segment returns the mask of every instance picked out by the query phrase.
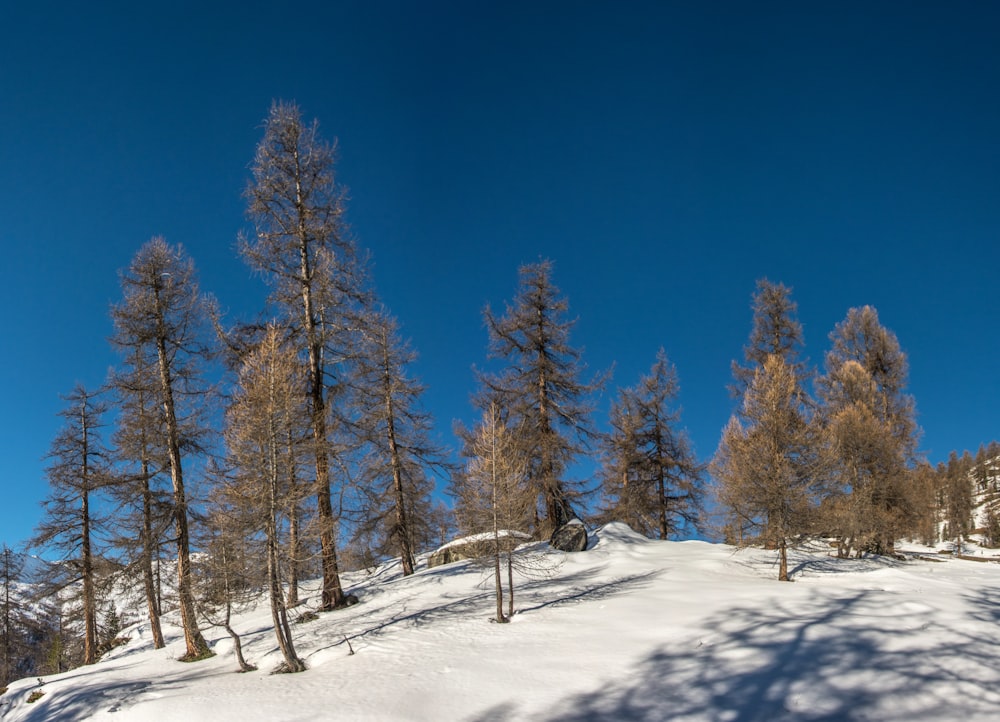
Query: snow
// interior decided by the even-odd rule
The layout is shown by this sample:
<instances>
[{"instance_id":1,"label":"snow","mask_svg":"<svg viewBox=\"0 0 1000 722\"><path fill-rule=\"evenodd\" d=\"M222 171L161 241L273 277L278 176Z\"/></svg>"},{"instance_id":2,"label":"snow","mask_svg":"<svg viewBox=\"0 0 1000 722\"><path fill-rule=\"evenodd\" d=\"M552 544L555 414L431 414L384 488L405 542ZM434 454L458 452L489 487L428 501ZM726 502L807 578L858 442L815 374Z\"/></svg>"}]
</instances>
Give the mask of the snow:
<instances>
[{"instance_id":1,"label":"snow","mask_svg":"<svg viewBox=\"0 0 1000 722\"><path fill-rule=\"evenodd\" d=\"M441 551L470 544L475 544L490 541L494 539L494 534L490 531L477 534L471 535L453 540L439 547L437 551ZM496 537L501 538L513 537L522 540L528 540L532 537L522 532L513 530L502 529L497 531Z\"/></svg>"},{"instance_id":2,"label":"snow","mask_svg":"<svg viewBox=\"0 0 1000 722\"><path fill-rule=\"evenodd\" d=\"M143 624L126 631L133 640L96 665L39 680L16 681L0 699L2 720L114 720L118 722L325 720L698 720L745 722L785 720L995 720L1000 714L1000 564L962 560L935 554L933 549L906 547L907 561L878 558L837 560L820 544L790 552L794 584L776 582L776 553L701 542L649 541L619 523L598 530L588 552L568 554L548 550L545 544L526 545L520 553L539 556L545 563L527 567L548 571L516 582L516 613L510 625L490 623L495 607L485 573L472 562L458 562L402 577L397 563L343 577L361 603L293 627L295 645L310 669L298 675L269 675L280 661L266 603L235 619L247 656L261 671L238 675L228 635L207 629L217 657L188 665L176 660L184 651L178 628L168 627L168 648L155 651ZM308 586L308 607L317 605L316 583ZM35 690L46 694L30 705L26 698Z\"/></svg>"}]
</instances>

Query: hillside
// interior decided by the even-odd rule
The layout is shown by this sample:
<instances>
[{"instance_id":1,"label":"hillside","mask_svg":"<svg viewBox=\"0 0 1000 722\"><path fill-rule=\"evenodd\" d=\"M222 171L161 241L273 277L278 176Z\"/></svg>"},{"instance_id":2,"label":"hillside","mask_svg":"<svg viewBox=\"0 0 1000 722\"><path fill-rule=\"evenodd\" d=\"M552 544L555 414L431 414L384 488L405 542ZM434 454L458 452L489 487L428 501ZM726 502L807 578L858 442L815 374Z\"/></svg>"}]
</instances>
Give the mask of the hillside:
<instances>
[{"instance_id":1,"label":"hillside","mask_svg":"<svg viewBox=\"0 0 1000 722\"><path fill-rule=\"evenodd\" d=\"M238 675L226 634L208 630L217 657L193 665L175 661L183 652L178 629L170 626L168 648L154 652L143 624L127 630L132 640L99 664L44 679L16 681L0 699L4 722L94 720L122 722L324 720L761 720L994 720L1000 706L1000 565L945 558L907 546L907 561L834 559L818 546L792 553L793 584L775 582L774 553L700 542L660 542L645 539L615 523L596 532L587 552L567 556L538 545L526 548L548 568L545 576L521 580L512 624L491 624L492 600L481 569L463 561L401 577L395 564L345 577L361 604L294 627L295 643L311 669L299 675L270 675L279 660L266 604L238 618L234 625L244 636L245 653L262 671ZM32 692L45 693L29 704Z\"/></svg>"}]
</instances>

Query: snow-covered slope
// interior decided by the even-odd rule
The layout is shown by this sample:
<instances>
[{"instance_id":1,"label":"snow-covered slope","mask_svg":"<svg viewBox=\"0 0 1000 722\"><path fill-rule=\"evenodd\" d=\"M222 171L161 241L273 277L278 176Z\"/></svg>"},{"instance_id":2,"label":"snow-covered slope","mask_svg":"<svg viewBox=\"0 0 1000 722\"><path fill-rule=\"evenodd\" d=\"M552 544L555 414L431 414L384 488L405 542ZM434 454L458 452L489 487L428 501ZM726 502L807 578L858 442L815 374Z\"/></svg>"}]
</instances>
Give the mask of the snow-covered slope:
<instances>
[{"instance_id":1,"label":"snow-covered slope","mask_svg":"<svg viewBox=\"0 0 1000 722\"><path fill-rule=\"evenodd\" d=\"M537 545L523 552L539 556L537 578L520 580L512 624L491 624L494 604L480 568L465 561L400 577L396 564L344 578L362 603L294 627L295 643L311 669L298 675L268 675L280 661L265 604L235 620L248 656L262 671L238 675L227 635L209 629L217 656L192 665L175 661L184 651L175 627L166 650L154 651L142 624L130 630L133 641L97 665L44 679L17 681L1 699L3 720L215 721L336 720L854 720L994 720L1000 718L1000 564L916 556L904 562L879 559L835 560L821 547L792 553L795 584L777 583L774 553L699 542L652 542L615 523L599 531L587 552L566 555ZM29 704L31 692L45 693Z\"/></svg>"}]
</instances>

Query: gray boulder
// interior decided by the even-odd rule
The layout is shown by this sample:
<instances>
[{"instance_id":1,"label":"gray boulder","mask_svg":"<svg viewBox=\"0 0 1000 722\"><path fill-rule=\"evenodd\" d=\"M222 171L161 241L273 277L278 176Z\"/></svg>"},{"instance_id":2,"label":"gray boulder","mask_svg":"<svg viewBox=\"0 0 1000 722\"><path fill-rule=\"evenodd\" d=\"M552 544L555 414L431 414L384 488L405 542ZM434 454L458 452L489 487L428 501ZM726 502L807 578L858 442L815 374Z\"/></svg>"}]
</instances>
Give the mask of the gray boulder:
<instances>
[{"instance_id":1,"label":"gray boulder","mask_svg":"<svg viewBox=\"0 0 1000 722\"><path fill-rule=\"evenodd\" d=\"M552 535L549 542L550 546L558 550L566 552L578 552L583 551L587 548L588 540L587 532L582 522L578 519L572 519L571 521L555 530Z\"/></svg>"},{"instance_id":2,"label":"gray boulder","mask_svg":"<svg viewBox=\"0 0 1000 722\"><path fill-rule=\"evenodd\" d=\"M455 540L441 547L430 555L427 562L427 567L432 568L461 560L482 558L492 553L493 545L493 538L491 533L483 533ZM506 552L531 539L529 535L521 532L502 529L499 533L501 538L500 542L502 551Z\"/></svg>"}]
</instances>

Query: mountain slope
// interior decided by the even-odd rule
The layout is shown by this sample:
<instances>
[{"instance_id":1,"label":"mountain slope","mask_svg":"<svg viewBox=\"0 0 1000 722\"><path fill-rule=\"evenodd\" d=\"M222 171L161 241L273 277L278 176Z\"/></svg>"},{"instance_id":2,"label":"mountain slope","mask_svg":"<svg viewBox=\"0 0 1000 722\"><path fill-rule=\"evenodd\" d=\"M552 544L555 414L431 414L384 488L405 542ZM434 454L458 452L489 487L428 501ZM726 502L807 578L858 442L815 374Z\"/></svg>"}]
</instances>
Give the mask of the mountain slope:
<instances>
[{"instance_id":1,"label":"mountain slope","mask_svg":"<svg viewBox=\"0 0 1000 722\"><path fill-rule=\"evenodd\" d=\"M4 720L98 720L133 721L370 719L377 720L885 720L996 719L1000 701L1000 564L916 556L905 562L877 559L835 560L819 547L792 553L793 584L775 582L774 553L699 542L660 542L645 539L614 523L597 533L589 551L571 555L548 551L542 544L526 549L548 568L542 577L521 580L511 625L489 623L494 606L482 570L465 561L401 577L395 564L345 578L362 603L294 627L295 643L311 669L299 675L268 675L280 661L265 604L237 619L234 625L244 636L245 653L262 671L237 675L228 636L209 629L217 657L193 664L176 662L184 647L177 628L171 627L168 648L155 652L142 625L129 629L132 641L99 664L45 679L19 681L0 700ZM26 702L33 690L45 693L33 703ZM315 586L307 604L317 605Z\"/></svg>"}]
</instances>

